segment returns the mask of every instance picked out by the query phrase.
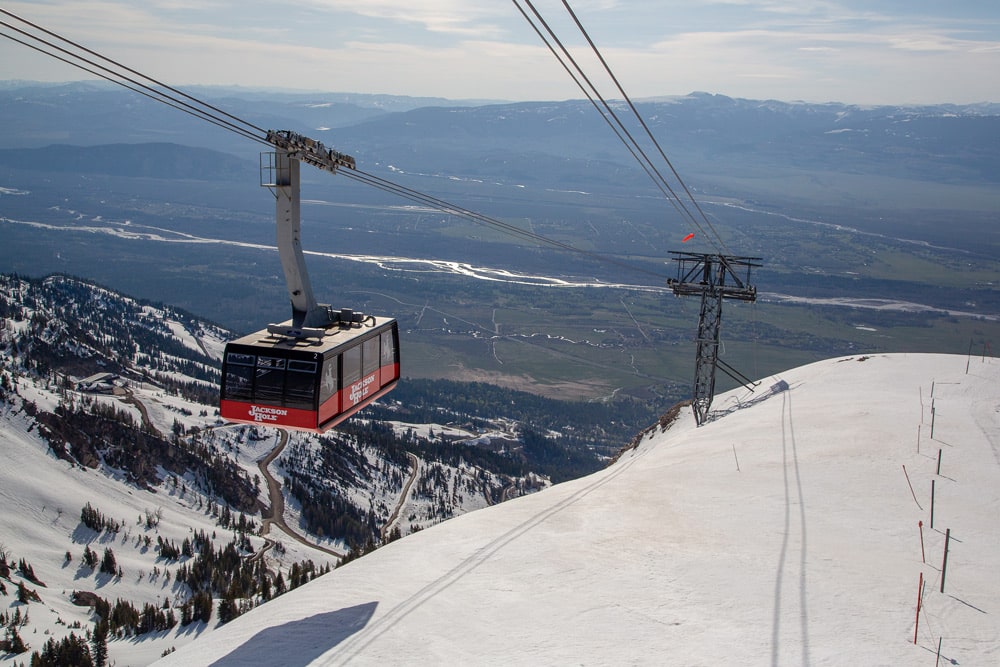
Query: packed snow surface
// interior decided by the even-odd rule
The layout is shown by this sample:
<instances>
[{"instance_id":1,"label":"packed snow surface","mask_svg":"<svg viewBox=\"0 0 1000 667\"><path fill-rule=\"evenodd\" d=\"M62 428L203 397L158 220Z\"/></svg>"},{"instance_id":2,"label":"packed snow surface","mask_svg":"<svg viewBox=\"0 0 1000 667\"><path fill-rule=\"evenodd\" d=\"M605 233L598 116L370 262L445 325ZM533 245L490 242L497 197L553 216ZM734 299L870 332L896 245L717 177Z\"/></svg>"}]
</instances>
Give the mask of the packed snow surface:
<instances>
[{"instance_id":1,"label":"packed snow surface","mask_svg":"<svg viewBox=\"0 0 1000 667\"><path fill-rule=\"evenodd\" d=\"M669 430L654 429L604 471L463 516L399 540L252 611L161 660L164 665L492 664L867 665L935 664L940 644L941 664L982 665L1000 662L1000 361L944 355L881 355L823 361L764 380L752 394L743 389L716 397L711 421L698 429L688 409Z\"/></svg>"}]
</instances>

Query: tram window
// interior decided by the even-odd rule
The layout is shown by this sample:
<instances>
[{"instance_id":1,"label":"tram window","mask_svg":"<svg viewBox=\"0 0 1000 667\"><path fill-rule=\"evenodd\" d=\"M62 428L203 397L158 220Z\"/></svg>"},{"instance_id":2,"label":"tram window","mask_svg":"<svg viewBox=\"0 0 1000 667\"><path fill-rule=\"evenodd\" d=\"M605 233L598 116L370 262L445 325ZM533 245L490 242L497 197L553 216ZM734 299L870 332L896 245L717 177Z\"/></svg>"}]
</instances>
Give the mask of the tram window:
<instances>
[{"instance_id":1,"label":"tram window","mask_svg":"<svg viewBox=\"0 0 1000 667\"><path fill-rule=\"evenodd\" d=\"M363 355L362 359L363 365L363 370L362 375L367 376L379 369L379 337L375 336L363 342L362 346L363 350Z\"/></svg>"},{"instance_id":2,"label":"tram window","mask_svg":"<svg viewBox=\"0 0 1000 667\"><path fill-rule=\"evenodd\" d=\"M322 368L322 372L320 394L320 403L324 403L332 397L336 392L338 388L338 357L335 355L329 357L325 360Z\"/></svg>"},{"instance_id":3,"label":"tram window","mask_svg":"<svg viewBox=\"0 0 1000 667\"><path fill-rule=\"evenodd\" d=\"M311 410L315 410L316 376L317 363L313 362L293 360L289 360L287 364L287 374L285 380L284 405L288 407Z\"/></svg>"},{"instance_id":4,"label":"tram window","mask_svg":"<svg viewBox=\"0 0 1000 667\"><path fill-rule=\"evenodd\" d=\"M253 366L246 366L227 364L224 382L223 393L226 400L248 401L252 400L252 387L254 370Z\"/></svg>"},{"instance_id":5,"label":"tram window","mask_svg":"<svg viewBox=\"0 0 1000 667\"><path fill-rule=\"evenodd\" d=\"M227 364L233 365L250 366L254 366L256 361L256 355L231 352L227 356Z\"/></svg>"},{"instance_id":6,"label":"tram window","mask_svg":"<svg viewBox=\"0 0 1000 667\"><path fill-rule=\"evenodd\" d=\"M260 356L257 360L254 402L269 405L282 405L282 399L284 391L285 374L285 359Z\"/></svg>"},{"instance_id":7,"label":"tram window","mask_svg":"<svg viewBox=\"0 0 1000 667\"><path fill-rule=\"evenodd\" d=\"M250 401L252 397L252 391L254 367L256 359L255 355L229 352L226 357L226 372L223 385L223 393L228 400L235 400Z\"/></svg>"},{"instance_id":8,"label":"tram window","mask_svg":"<svg viewBox=\"0 0 1000 667\"><path fill-rule=\"evenodd\" d=\"M395 361L395 351L393 343L393 337L391 329L390 331L386 331L381 334L381 365L385 366L393 364Z\"/></svg>"},{"instance_id":9,"label":"tram window","mask_svg":"<svg viewBox=\"0 0 1000 667\"><path fill-rule=\"evenodd\" d=\"M317 365L316 362L295 360L288 360L287 366L289 371L315 374Z\"/></svg>"},{"instance_id":10,"label":"tram window","mask_svg":"<svg viewBox=\"0 0 1000 667\"><path fill-rule=\"evenodd\" d=\"M361 379L361 346L346 349L342 355L342 380L341 387L346 388Z\"/></svg>"}]
</instances>

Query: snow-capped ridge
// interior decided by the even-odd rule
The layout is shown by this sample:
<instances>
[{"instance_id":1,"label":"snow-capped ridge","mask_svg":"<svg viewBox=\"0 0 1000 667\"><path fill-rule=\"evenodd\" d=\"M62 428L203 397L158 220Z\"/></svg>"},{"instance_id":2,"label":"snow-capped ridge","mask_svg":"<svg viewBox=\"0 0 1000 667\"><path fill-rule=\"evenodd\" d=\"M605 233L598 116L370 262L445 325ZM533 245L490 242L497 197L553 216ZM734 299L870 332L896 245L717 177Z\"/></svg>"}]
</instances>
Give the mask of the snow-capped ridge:
<instances>
[{"instance_id":1,"label":"snow-capped ridge","mask_svg":"<svg viewBox=\"0 0 1000 667\"><path fill-rule=\"evenodd\" d=\"M218 357L231 334L173 308L144 302L64 275L32 280L4 274L0 279L0 437L5 464L0 471L0 573L0 595L10 612L1 619L11 630L2 637L0 664L19 664L49 650L50 642L79 641L107 622L108 642L92 645L118 664L145 664L318 575L347 558L433 524L550 485L527 452L490 451L517 442L531 418L485 417L451 403L444 419L458 425L420 423L420 414L434 414L435 393L423 392L417 411L398 404L383 406L385 414L407 416L402 436L369 412L322 437L221 424L217 415ZM467 397L479 401L487 394L479 388Z\"/></svg>"},{"instance_id":2,"label":"snow-capped ridge","mask_svg":"<svg viewBox=\"0 0 1000 667\"><path fill-rule=\"evenodd\" d=\"M662 664L665 655L678 664L921 664L941 646L942 658L960 664L989 664L1000 655L1000 633L991 617L1000 606L1000 586L995 566L1000 530L995 518L1000 507L1000 367L993 358L898 354L850 357L819 362L763 380L764 392L756 397L741 390L717 396L712 421L699 429L686 408L668 430L654 429L604 471L444 523L394 543L317 580L164 659L162 664L234 665L251 654L301 664L411 664L527 662L539 663ZM936 493L933 527L929 513L932 487Z\"/></svg>"}]
</instances>

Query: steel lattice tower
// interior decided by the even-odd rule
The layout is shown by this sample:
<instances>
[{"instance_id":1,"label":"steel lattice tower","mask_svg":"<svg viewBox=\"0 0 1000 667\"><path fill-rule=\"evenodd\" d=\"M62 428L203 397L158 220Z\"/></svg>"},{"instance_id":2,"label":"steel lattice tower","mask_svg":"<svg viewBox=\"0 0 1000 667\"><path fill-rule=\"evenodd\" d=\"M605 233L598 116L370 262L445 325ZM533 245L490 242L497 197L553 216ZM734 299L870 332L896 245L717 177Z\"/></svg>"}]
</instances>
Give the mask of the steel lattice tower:
<instances>
[{"instance_id":1,"label":"steel lattice tower","mask_svg":"<svg viewBox=\"0 0 1000 667\"><path fill-rule=\"evenodd\" d=\"M698 426L705 424L714 395L716 368L721 367L724 372L743 384L748 385L750 381L718 357L723 299L730 299L752 302L756 300L756 288L749 284L751 267L760 267L760 258L678 252L672 252L678 264L677 278L666 281L677 296L701 296L701 304L697 340L696 367L693 389L692 406ZM745 268L744 279L737 272Z\"/></svg>"}]
</instances>

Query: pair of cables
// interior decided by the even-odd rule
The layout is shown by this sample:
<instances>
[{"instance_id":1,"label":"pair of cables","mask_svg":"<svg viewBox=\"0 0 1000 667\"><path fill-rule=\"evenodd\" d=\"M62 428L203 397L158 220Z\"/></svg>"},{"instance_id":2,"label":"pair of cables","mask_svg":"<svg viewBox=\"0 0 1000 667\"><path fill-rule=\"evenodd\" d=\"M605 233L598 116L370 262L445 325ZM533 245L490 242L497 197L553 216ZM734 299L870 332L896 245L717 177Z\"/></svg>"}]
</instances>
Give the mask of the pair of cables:
<instances>
[{"instance_id":1,"label":"pair of cables","mask_svg":"<svg viewBox=\"0 0 1000 667\"><path fill-rule=\"evenodd\" d=\"M615 109L602 94L550 25L536 8L532 0L512 0L514 5L564 69L606 122L631 155L683 218L702 233L720 253L729 254L726 245L669 159L608 63L572 8L567 0L562 0L563 6L601 64L659 156L669 169L677 185L676 189L621 119ZM682 190L685 197L679 195L677 190Z\"/></svg>"},{"instance_id":2,"label":"pair of cables","mask_svg":"<svg viewBox=\"0 0 1000 667\"><path fill-rule=\"evenodd\" d=\"M5 18L0 18L1 36L77 68L83 71L200 119L255 142L272 147L266 139L267 130L134 69L0 7L0 12ZM659 278L664 277L660 274L610 256L585 250L564 242L547 237L451 203L436 197L357 169L339 169L339 173L350 179L450 215L461 217L478 224L493 227L509 235L564 251L579 254L590 259Z\"/></svg>"},{"instance_id":3,"label":"pair of cables","mask_svg":"<svg viewBox=\"0 0 1000 667\"><path fill-rule=\"evenodd\" d=\"M0 20L0 26L12 32L0 32L1 36L98 77L119 85L134 92L262 144L270 145L262 135L267 135L265 130L114 60L0 7L0 13L8 18ZM20 25L15 25L6 19L15 21Z\"/></svg>"},{"instance_id":4,"label":"pair of cables","mask_svg":"<svg viewBox=\"0 0 1000 667\"><path fill-rule=\"evenodd\" d=\"M339 173L348 178L405 198L411 201L431 207L441 212L465 218L479 224L493 227L511 236L550 246L559 250L575 253L606 264L611 264L635 272L641 273L661 279L663 275L608 255L592 252L536 233L476 212L363 171L356 170L340 170Z\"/></svg>"}]
</instances>

